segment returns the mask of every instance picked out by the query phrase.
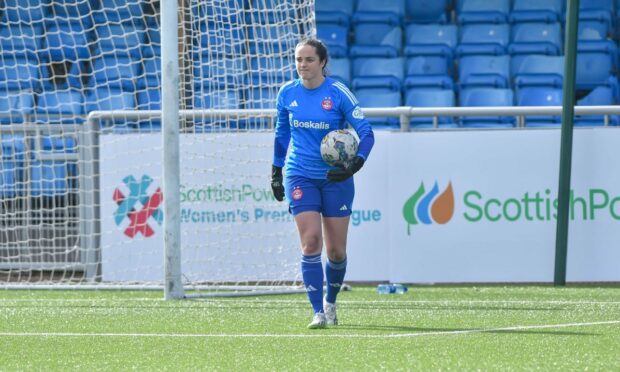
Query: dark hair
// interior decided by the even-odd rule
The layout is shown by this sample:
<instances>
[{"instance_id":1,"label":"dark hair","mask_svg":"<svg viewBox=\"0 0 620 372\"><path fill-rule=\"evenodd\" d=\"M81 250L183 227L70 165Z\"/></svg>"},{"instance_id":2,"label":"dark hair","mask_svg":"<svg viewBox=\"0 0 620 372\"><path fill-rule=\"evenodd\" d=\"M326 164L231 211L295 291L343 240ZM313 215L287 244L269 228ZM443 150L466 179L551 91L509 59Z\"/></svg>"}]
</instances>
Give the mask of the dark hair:
<instances>
[{"instance_id":1,"label":"dark hair","mask_svg":"<svg viewBox=\"0 0 620 372\"><path fill-rule=\"evenodd\" d=\"M327 75L328 72L326 67L329 58L328 53L327 47L321 40L312 38L302 40L298 43L295 49L299 48L301 46L308 45L314 47L318 56L320 61L325 63L323 70L323 75Z\"/></svg>"}]
</instances>

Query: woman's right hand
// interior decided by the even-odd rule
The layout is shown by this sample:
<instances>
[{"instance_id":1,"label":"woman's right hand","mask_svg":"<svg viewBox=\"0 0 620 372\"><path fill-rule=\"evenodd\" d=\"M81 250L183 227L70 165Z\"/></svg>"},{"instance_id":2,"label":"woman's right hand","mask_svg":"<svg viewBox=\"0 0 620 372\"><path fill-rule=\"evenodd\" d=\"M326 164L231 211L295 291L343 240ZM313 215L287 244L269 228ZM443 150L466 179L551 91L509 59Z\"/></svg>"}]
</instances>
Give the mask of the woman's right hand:
<instances>
[{"instance_id":1,"label":"woman's right hand","mask_svg":"<svg viewBox=\"0 0 620 372\"><path fill-rule=\"evenodd\" d=\"M272 173L271 186L273 194L277 201L283 201L285 195L283 183L282 167L278 167L272 164Z\"/></svg>"}]
</instances>

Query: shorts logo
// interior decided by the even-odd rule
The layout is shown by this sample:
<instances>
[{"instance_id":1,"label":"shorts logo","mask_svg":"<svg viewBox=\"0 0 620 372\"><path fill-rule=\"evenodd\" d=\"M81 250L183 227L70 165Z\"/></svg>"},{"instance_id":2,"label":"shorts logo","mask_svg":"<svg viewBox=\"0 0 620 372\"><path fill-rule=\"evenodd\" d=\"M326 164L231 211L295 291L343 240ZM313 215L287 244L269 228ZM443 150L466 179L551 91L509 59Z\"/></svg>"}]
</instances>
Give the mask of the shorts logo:
<instances>
[{"instance_id":1,"label":"shorts logo","mask_svg":"<svg viewBox=\"0 0 620 372\"><path fill-rule=\"evenodd\" d=\"M327 97L322 101L321 105L324 110L331 110L333 105L332 102L331 98Z\"/></svg>"},{"instance_id":2,"label":"shorts logo","mask_svg":"<svg viewBox=\"0 0 620 372\"><path fill-rule=\"evenodd\" d=\"M292 196L293 200L299 200L303 197L303 193L301 189L299 188L295 188L292 193Z\"/></svg>"}]
</instances>

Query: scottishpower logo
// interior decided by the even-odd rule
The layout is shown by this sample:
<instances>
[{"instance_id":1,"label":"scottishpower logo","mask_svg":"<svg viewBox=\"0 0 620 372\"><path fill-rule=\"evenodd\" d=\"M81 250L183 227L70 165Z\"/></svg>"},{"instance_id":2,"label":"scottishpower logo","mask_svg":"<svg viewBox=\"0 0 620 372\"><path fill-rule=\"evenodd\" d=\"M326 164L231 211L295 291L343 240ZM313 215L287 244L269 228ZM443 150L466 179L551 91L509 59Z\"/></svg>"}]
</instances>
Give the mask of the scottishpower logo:
<instances>
[{"instance_id":1,"label":"scottishpower logo","mask_svg":"<svg viewBox=\"0 0 620 372\"><path fill-rule=\"evenodd\" d=\"M462 193L463 197L459 204L462 220L469 223L544 223L557 220L558 200L550 188L540 190L512 191L512 195L500 197L488 195L477 189L466 190ZM403 208L403 217L408 224L406 232L410 235L411 225L422 224L426 225L437 224L445 224L452 220L455 208L455 199L451 181L441 192L436 181L433 186L428 192L422 182L418 188L405 202ZM601 188L590 188L580 191L570 190L568 204L570 220L589 221L593 222L602 219L609 219L620 222L620 195L616 192Z\"/></svg>"},{"instance_id":2,"label":"scottishpower logo","mask_svg":"<svg viewBox=\"0 0 620 372\"><path fill-rule=\"evenodd\" d=\"M163 221L163 212L160 207L163 200L163 195L159 186L150 196L147 191L153 180L150 176L146 175L142 176L139 182L131 175L123 178L124 188L128 191L128 195L121 191L122 186L115 188L113 195L113 200L118 206L114 214L114 219L117 226L119 226L128 218L129 222L123 233L133 239L136 235L141 234L145 237L150 237L154 235L154 231L149 223L154 222L161 225Z\"/></svg>"},{"instance_id":3,"label":"scottishpower logo","mask_svg":"<svg viewBox=\"0 0 620 372\"><path fill-rule=\"evenodd\" d=\"M436 180L433 186L428 192L422 181L417 190L405 203L403 207L403 216L407 224L407 232L410 236L410 229L411 225L422 224L428 225L433 224L445 224L450 221L454 213L454 194L451 181L441 193Z\"/></svg>"}]
</instances>

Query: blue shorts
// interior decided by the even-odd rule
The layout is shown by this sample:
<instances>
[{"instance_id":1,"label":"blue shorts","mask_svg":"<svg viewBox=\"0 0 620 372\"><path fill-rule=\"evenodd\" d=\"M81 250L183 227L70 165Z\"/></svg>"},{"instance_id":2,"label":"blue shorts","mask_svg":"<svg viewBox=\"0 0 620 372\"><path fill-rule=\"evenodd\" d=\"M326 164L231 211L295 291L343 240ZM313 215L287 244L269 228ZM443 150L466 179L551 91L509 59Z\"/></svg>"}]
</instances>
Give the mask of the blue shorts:
<instances>
[{"instance_id":1,"label":"blue shorts","mask_svg":"<svg viewBox=\"0 0 620 372\"><path fill-rule=\"evenodd\" d=\"M286 197L289 202L289 211L294 215L307 211L315 211L320 213L325 217L345 217L351 215L352 204L355 192L354 186L353 177L341 182L335 182L327 180L311 179L299 176L286 177L285 186Z\"/></svg>"}]
</instances>

